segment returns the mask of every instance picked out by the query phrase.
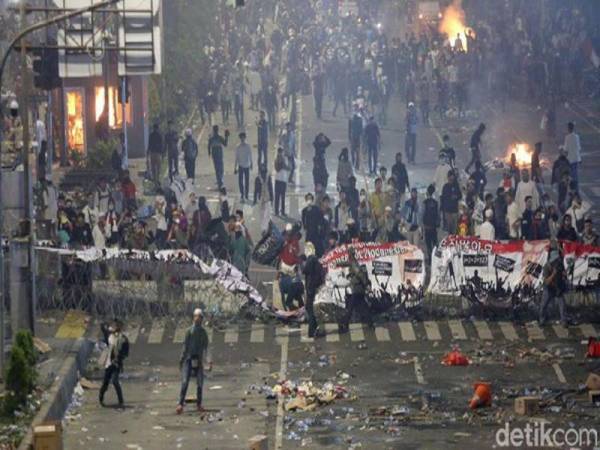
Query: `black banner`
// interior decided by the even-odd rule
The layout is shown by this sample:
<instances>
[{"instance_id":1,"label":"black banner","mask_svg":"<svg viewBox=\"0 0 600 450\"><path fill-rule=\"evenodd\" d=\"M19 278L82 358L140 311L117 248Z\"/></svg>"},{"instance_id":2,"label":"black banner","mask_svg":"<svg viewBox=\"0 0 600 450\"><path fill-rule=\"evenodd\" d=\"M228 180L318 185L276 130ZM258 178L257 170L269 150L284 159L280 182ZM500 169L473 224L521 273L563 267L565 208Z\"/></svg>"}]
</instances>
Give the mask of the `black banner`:
<instances>
[{"instance_id":1,"label":"black banner","mask_svg":"<svg viewBox=\"0 0 600 450\"><path fill-rule=\"evenodd\" d=\"M372 270L372 274L376 276L391 276L392 274L393 265L391 262L381 261L373 261L372 264L373 268Z\"/></svg>"},{"instance_id":2,"label":"black banner","mask_svg":"<svg viewBox=\"0 0 600 450\"><path fill-rule=\"evenodd\" d=\"M600 257L588 257L588 268L599 269L600 269Z\"/></svg>"},{"instance_id":3,"label":"black banner","mask_svg":"<svg viewBox=\"0 0 600 450\"><path fill-rule=\"evenodd\" d=\"M407 259L404 262L404 272L407 273L422 273L423 269L423 260L419 260Z\"/></svg>"},{"instance_id":4,"label":"black banner","mask_svg":"<svg viewBox=\"0 0 600 450\"><path fill-rule=\"evenodd\" d=\"M536 278L539 278L542 272L543 267L539 264L531 261L529 261L526 269L526 273Z\"/></svg>"},{"instance_id":5,"label":"black banner","mask_svg":"<svg viewBox=\"0 0 600 450\"><path fill-rule=\"evenodd\" d=\"M514 271L515 263L513 259L505 257L500 255L496 255L495 258L494 263L494 267L505 272L506 272L510 273Z\"/></svg>"},{"instance_id":6,"label":"black banner","mask_svg":"<svg viewBox=\"0 0 600 450\"><path fill-rule=\"evenodd\" d=\"M463 265L466 267L488 267L488 255L484 255L478 254L473 255L463 254Z\"/></svg>"}]
</instances>

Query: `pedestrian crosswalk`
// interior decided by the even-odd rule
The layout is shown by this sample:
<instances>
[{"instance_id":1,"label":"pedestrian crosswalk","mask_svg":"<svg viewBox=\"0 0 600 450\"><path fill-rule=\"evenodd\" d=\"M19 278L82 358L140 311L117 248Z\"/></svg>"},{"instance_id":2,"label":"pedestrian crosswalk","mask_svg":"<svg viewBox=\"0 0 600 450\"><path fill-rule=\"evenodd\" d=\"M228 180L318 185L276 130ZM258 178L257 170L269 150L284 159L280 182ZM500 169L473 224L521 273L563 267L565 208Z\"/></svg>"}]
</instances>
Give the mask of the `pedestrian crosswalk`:
<instances>
[{"instance_id":1,"label":"pedestrian crosswalk","mask_svg":"<svg viewBox=\"0 0 600 450\"><path fill-rule=\"evenodd\" d=\"M408 343L449 341L458 343L470 340L493 341L500 340L513 342L520 341L533 343L548 340L582 340L592 336L599 336L600 324L585 323L567 328L557 324L541 327L535 322L521 324L505 321L493 322L481 320L450 319L444 320L386 322L372 328L360 323L350 323L348 333L340 333L338 324L332 323L323 324L326 334L325 339L317 342L334 343L358 343L367 341L385 343L403 342ZM308 324L284 326L285 325L246 324L230 325L223 329L206 328L211 341L228 345L280 343L284 337L291 342L312 343L316 340L308 336ZM126 332L131 344L167 344L182 345L186 331L191 324L186 321L173 321L166 319L155 319L147 322L133 322L126 325ZM70 327L73 318L67 315L64 320L67 324L57 323L56 338L67 339L81 337L65 332L65 327ZM94 337L93 330L89 330L87 336Z\"/></svg>"}]
</instances>

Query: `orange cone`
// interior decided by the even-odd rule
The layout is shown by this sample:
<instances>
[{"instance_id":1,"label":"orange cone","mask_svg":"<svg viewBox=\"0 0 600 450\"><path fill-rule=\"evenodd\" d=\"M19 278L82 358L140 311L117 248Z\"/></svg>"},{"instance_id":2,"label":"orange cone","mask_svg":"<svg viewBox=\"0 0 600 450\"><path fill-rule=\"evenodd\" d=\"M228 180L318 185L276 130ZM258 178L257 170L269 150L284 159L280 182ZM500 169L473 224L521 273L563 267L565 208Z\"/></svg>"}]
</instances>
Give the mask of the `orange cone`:
<instances>
[{"instance_id":1,"label":"orange cone","mask_svg":"<svg viewBox=\"0 0 600 450\"><path fill-rule=\"evenodd\" d=\"M476 409L483 406L491 406L491 383L485 382L478 382L474 384L474 388L475 392L470 402L470 409Z\"/></svg>"}]
</instances>

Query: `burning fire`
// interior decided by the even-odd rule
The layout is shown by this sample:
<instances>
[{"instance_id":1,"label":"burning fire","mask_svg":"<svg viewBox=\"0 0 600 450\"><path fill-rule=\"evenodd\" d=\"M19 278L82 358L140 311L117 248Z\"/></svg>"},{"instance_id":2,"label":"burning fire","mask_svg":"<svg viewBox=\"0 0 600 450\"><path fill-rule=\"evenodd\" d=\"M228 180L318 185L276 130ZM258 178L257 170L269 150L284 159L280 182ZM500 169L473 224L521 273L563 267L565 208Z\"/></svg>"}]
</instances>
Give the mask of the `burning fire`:
<instances>
[{"instance_id":1,"label":"burning fire","mask_svg":"<svg viewBox=\"0 0 600 450\"><path fill-rule=\"evenodd\" d=\"M453 49L456 46L457 36L460 37L464 50L468 51L467 32L468 32L474 36L475 35L473 30L465 25L465 13L462 7L462 0L454 0L445 10L439 26L439 32L448 35L448 42Z\"/></svg>"},{"instance_id":2,"label":"burning fire","mask_svg":"<svg viewBox=\"0 0 600 450\"><path fill-rule=\"evenodd\" d=\"M509 147L506 158L507 163L511 163L511 155L515 153L516 160L518 167L527 167L531 165L531 158L533 153L533 149L526 143L516 143Z\"/></svg>"}]
</instances>

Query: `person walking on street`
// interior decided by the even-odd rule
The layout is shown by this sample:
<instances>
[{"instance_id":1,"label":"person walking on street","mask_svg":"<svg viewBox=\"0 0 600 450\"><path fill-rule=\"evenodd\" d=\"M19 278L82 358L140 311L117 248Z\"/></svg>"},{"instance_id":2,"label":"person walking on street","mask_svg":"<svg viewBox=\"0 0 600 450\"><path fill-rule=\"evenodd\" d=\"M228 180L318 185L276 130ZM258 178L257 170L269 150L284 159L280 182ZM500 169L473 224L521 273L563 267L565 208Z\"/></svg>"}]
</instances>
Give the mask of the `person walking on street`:
<instances>
[{"instance_id":1,"label":"person walking on street","mask_svg":"<svg viewBox=\"0 0 600 450\"><path fill-rule=\"evenodd\" d=\"M349 270L348 277L350 281L351 289L351 293L347 299L346 307L347 311L346 322L340 328L340 332L347 332L354 310L358 311L361 320L367 323L369 327L373 327L373 319L370 312L368 304L366 302L366 294L371 285L365 266L360 265L356 258L355 249L351 247L348 251L349 261Z\"/></svg>"},{"instance_id":2,"label":"person walking on street","mask_svg":"<svg viewBox=\"0 0 600 450\"><path fill-rule=\"evenodd\" d=\"M307 258L304 264L303 273L305 276L305 281L306 297L305 310L307 315L308 327L308 333L309 337L319 337L324 334L318 330L318 326L314 311L314 302L318 288L324 283L324 277L323 268L316 254L315 247L309 240L305 245L305 254Z\"/></svg>"},{"instance_id":3,"label":"person walking on street","mask_svg":"<svg viewBox=\"0 0 600 450\"><path fill-rule=\"evenodd\" d=\"M185 131L185 138L182 144L182 150L184 157L185 166L187 178L192 180L192 183L195 179L195 175L196 159L198 155L198 146L196 142L193 137L191 128Z\"/></svg>"},{"instance_id":4,"label":"person walking on street","mask_svg":"<svg viewBox=\"0 0 600 450\"><path fill-rule=\"evenodd\" d=\"M296 135L292 125L289 121L285 125L285 131L281 134L280 139L280 146L284 151L284 155L288 161L287 164L289 173L287 182L293 183L293 179L295 171L296 141Z\"/></svg>"},{"instance_id":5,"label":"person walking on street","mask_svg":"<svg viewBox=\"0 0 600 450\"><path fill-rule=\"evenodd\" d=\"M392 168L392 177L393 177L396 190L399 196L399 203L402 204L403 198L407 190L410 189L410 183L406 167L402 160L402 155L400 152L396 154L396 161Z\"/></svg>"},{"instance_id":6,"label":"person walking on street","mask_svg":"<svg viewBox=\"0 0 600 450\"><path fill-rule=\"evenodd\" d=\"M566 327L568 325L566 315L566 308L564 296L567 289L567 277L560 248L558 242L553 239L550 245L548 260L543 270L543 297L539 312L539 324L544 325L546 318L546 310L549 304L554 300L558 303L561 324Z\"/></svg>"},{"instance_id":7,"label":"person walking on street","mask_svg":"<svg viewBox=\"0 0 600 450\"><path fill-rule=\"evenodd\" d=\"M432 183L427 189L427 196L423 204L423 213L422 217L423 233L426 249L426 260L430 262L433 250L438 244L438 229L440 224L439 209L439 204L433 197L435 191L435 187Z\"/></svg>"},{"instance_id":8,"label":"person walking on street","mask_svg":"<svg viewBox=\"0 0 600 450\"><path fill-rule=\"evenodd\" d=\"M579 181L578 176L578 168L582 160L581 153L581 144L579 135L575 131L575 125L573 122L569 122L567 127L568 133L565 137L563 147L569 159L571 167L571 177L575 184L577 190Z\"/></svg>"},{"instance_id":9,"label":"person walking on street","mask_svg":"<svg viewBox=\"0 0 600 450\"><path fill-rule=\"evenodd\" d=\"M203 314L201 309L198 308L193 311L193 325L186 331L180 362L180 366L182 374L182 381L179 402L175 412L180 415L184 409L184 405L190 378L194 375L197 384L196 403L198 412L204 412L202 404L203 396L202 396L204 376L204 365L208 364L208 371L212 371L213 365L209 350L209 341L207 333L202 324Z\"/></svg>"},{"instance_id":10,"label":"person walking on street","mask_svg":"<svg viewBox=\"0 0 600 450\"><path fill-rule=\"evenodd\" d=\"M148 147L148 154L151 178L157 189L160 184L160 174L162 163L164 149L162 136L159 129L159 125L155 123L149 136Z\"/></svg>"},{"instance_id":11,"label":"person walking on street","mask_svg":"<svg viewBox=\"0 0 600 450\"><path fill-rule=\"evenodd\" d=\"M416 108L414 103L410 102L408 106L406 121L405 152L407 157L408 163L415 163L416 151L417 129L418 120L418 116Z\"/></svg>"},{"instance_id":12,"label":"person walking on street","mask_svg":"<svg viewBox=\"0 0 600 450\"><path fill-rule=\"evenodd\" d=\"M169 179L172 181L174 175L178 174L179 152L178 145L179 141L179 137L178 133L174 130L173 125L173 121L169 120L167 126L167 131L164 136L168 160Z\"/></svg>"},{"instance_id":13,"label":"person walking on street","mask_svg":"<svg viewBox=\"0 0 600 450\"><path fill-rule=\"evenodd\" d=\"M380 131L374 117L371 116L368 123L365 128L364 131L365 142L367 147L369 168L369 175L376 175L378 162L378 153L381 147L381 140Z\"/></svg>"},{"instance_id":14,"label":"person walking on street","mask_svg":"<svg viewBox=\"0 0 600 450\"><path fill-rule=\"evenodd\" d=\"M219 129L218 125L213 125L213 133L208 142L208 154L213 160L215 171L217 185L220 190L223 186L223 174L224 170L223 163L223 155L224 147L227 147L229 135L230 135L229 130L226 129L223 137L219 135Z\"/></svg>"},{"instance_id":15,"label":"person walking on street","mask_svg":"<svg viewBox=\"0 0 600 450\"><path fill-rule=\"evenodd\" d=\"M239 134L240 143L236 149L236 156L234 173L238 174L238 181L240 192L242 202L249 201L249 194L250 172L253 168L252 157L252 151L250 145L246 143L246 133L243 132Z\"/></svg>"},{"instance_id":16,"label":"person walking on street","mask_svg":"<svg viewBox=\"0 0 600 450\"><path fill-rule=\"evenodd\" d=\"M486 129L485 123L480 123L477 129L473 134L470 141L471 159L465 170L468 174L470 168L478 162L481 162L481 150L482 136Z\"/></svg>"},{"instance_id":17,"label":"person walking on street","mask_svg":"<svg viewBox=\"0 0 600 450\"><path fill-rule=\"evenodd\" d=\"M285 198L287 186L289 169L284 154L284 149L280 147L277 151L277 156L274 165L276 173L275 178L275 187L274 191L275 203L274 210L276 216L285 216Z\"/></svg>"},{"instance_id":18,"label":"person walking on street","mask_svg":"<svg viewBox=\"0 0 600 450\"><path fill-rule=\"evenodd\" d=\"M349 120L348 131L348 136L350 144L351 156L353 166L356 170L360 170L360 152L363 133L363 119L360 114L359 110L355 106L354 112L352 116Z\"/></svg>"},{"instance_id":19,"label":"person walking on street","mask_svg":"<svg viewBox=\"0 0 600 450\"><path fill-rule=\"evenodd\" d=\"M265 117L265 112L260 110L259 119L257 122L257 144L258 152L257 167L268 166L268 149L269 129L269 125Z\"/></svg>"},{"instance_id":20,"label":"person walking on street","mask_svg":"<svg viewBox=\"0 0 600 450\"><path fill-rule=\"evenodd\" d=\"M112 327L105 323L101 324L101 329L103 336L103 341L107 346L101 358L101 364L104 368L104 377L99 393L99 403L104 406L104 397L110 383L112 383L115 389L117 395L119 408L124 407L124 402L122 388L119 380L119 376L123 369L123 360L129 356L129 342L125 334L122 333L123 323L116 318Z\"/></svg>"}]
</instances>

